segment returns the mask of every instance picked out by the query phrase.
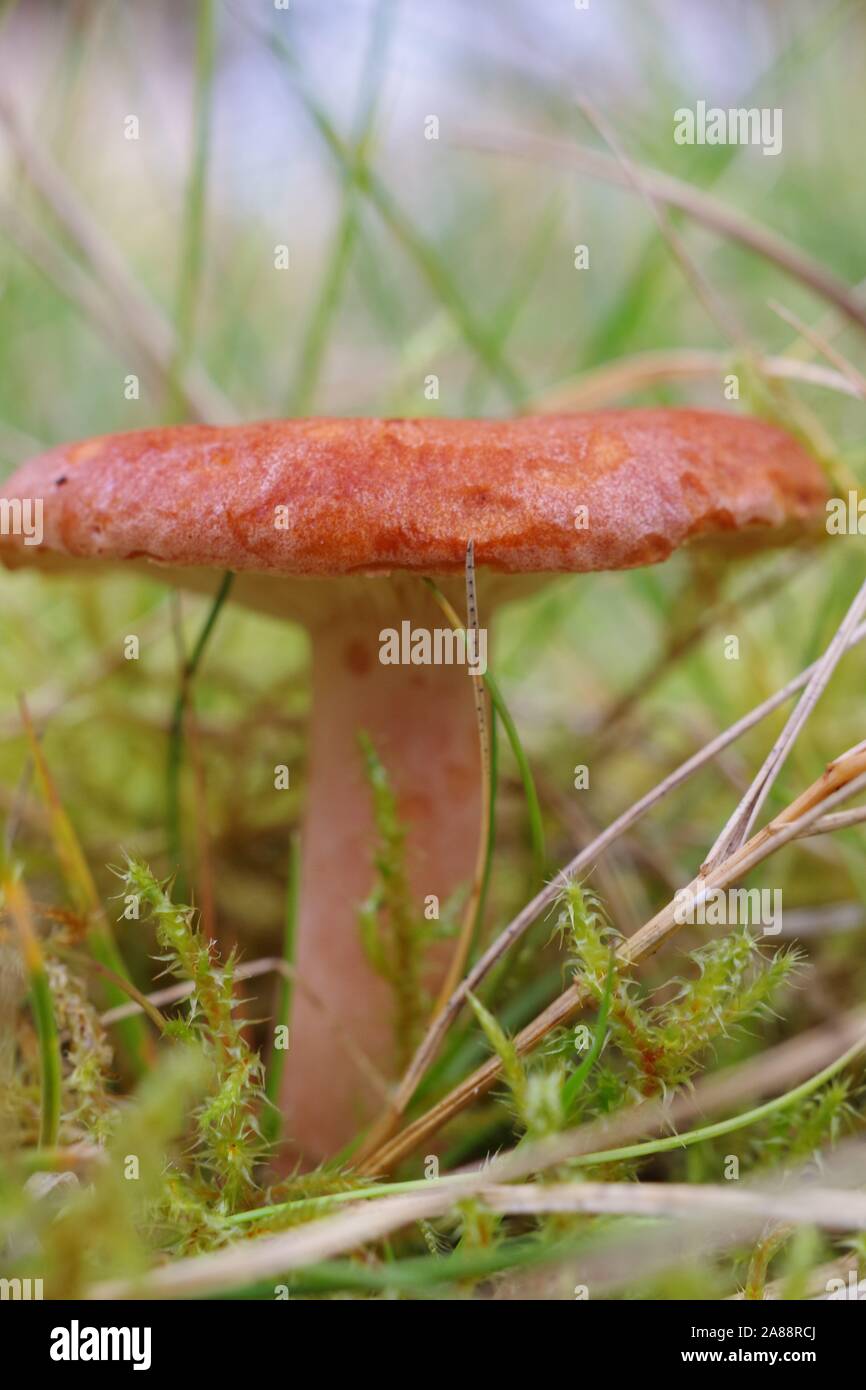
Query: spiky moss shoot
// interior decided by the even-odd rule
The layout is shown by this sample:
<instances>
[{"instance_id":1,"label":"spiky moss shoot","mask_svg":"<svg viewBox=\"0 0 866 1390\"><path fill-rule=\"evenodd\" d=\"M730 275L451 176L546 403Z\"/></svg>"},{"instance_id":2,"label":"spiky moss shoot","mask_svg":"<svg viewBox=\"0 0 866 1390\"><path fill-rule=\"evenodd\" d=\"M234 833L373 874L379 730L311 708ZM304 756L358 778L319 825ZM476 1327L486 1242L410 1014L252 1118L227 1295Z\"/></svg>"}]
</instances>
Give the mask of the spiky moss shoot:
<instances>
[{"instance_id":1,"label":"spiky moss shoot","mask_svg":"<svg viewBox=\"0 0 866 1390\"><path fill-rule=\"evenodd\" d=\"M394 1003L394 1037L396 1066L401 1070L407 1065L419 1040L430 1002L423 985L424 955L431 933L415 907L406 864L406 832L398 813L396 798L384 767L368 735L362 731L358 736L367 780L372 795L374 819L378 840L374 855L376 882L370 895L358 909L363 948L372 967L391 987Z\"/></svg>"},{"instance_id":2,"label":"spiky moss shoot","mask_svg":"<svg viewBox=\"0 0 866 1390\"><path fill-rule=\"evenodd\" d=\"M526 1091L525 1116L527 1135L533 1138L540 1138L560 1132L567 1125L563 1097L565 1070L563 1066L556 1065L546 1069L534 1068L529 1075Z\"/></svg>"},{"instance_id":3,"label":"spiky moss shoot","mask_svg":"<svg viewBox=\"0 0 866 1390\"><path fill-rule=\"evenodd\" d=\"M794 948L787 948L768 958L748 929L744 928L696 950L688 957L698 971L697 979L676 981L678 992L668 1005L652 1012L656 1032L664 1050L664 1078L667 1086L677 1086L688 1080L696 1068L696 1059L709 1042L729 1034L747 1019L771 1014L771 1001L800 967L803 956Z\"/></svg>"},{"instance_id":4,"label":"spiky moss shoot","mask_svg":"<svg viewBox=\"0 0 866 1390\"><path fill-rule=\"evenodd\" d=\"M504 1078L507 1085L513 1110L518 1119L525 1123L528 1084L526 1070L514 1044L493 1015L481 1002L477 997L469 992L468 1000L491 1048L499 1058Z\"/></svg>"},{"instance_id":5,"label":"spiky moss shoot","mask_svg":"<svg viewBox=\"0 0 866 1390\"><path fill-rule=\"evenodd\" d=\"M440 1231L430 1222L426 1220L420 1220L418 1224L424 1243L430 1255L439 1257L451 1252L452 1246L448 1236Z\"/></svg>"},{"instance_id":6,"label":"spiky moss shoot","mask_svg":"<svg viewBox=\"0 0 866 1390\"><path fill-rule=\"evenodd\" d=\"M502 1236L503 1219L501 1214L492 1211L475 1198L469 1198L456 1205L459 1216L459 1237L457 1249L462 1252L470 1251L474 1252L491 1250L501 1242Z\"/></svg>"},{"instance_id":7,"label":"spiky moss shoot","mask_svg":"<svg viewBox=\"0 0 866 1390\"><path fill-rule=\"evenodd\" d=\"M772 998L797 970L802 958L795 949L785 949L768 958L746 927L695 950L688 958L697 971L696 977L676 981L678 990L671 1002L655 1007L636 997L637 984L625 976L625 967L613 956L613 979L609 1015L611 1036L624 1062L624 1074L629 1090L644 1098L665 1093L688 1082L700 1066L702 1056L713 1042L728 1035L748 1019L768 1015ZM608 921L599 898L582 884L571 883L562 894L557 930L572 941L575 972L600 1003L611 963L611 946L622 939Z\"/></svg>"},{"instance_id":8,"label":"spiky moss shoot","mask_svg":"<svg viewBox=\"0 0 866 1390\"><path fill-rule=\"evenodd\" d=\"M627 1063L627 1072L632 1088L642 1095L652 1094L658 1087L659 1044L631 993L636 989L635 982L625 977L621 966L612 950L622 939L608 919L600 899L592 890L578 882L571 882L561 894L556 930L577 954L572 962L577 975L588 987L598 1005L603 999L609 971L613 972L608 1016L613 1040Z\"/></svg>"},{"instance_id":9,"label":"spiky moss shoot","mask_svg":"<svg viewBox=\"0 0 866 1390\"><path fill-rule=\"evenodd\" d=\"M255 1219L255 1233L281 1230L313 1220L336 1211L332 1197L368 1187L369 1177L330 1167L323 1166L311 1171L295 1173L270 1186L265 1193L261 1208L250 1214L248 1220Z\"/></svg>"},{"instance_id":10,"label":"spiky moss shoot","mask_svg":"<svg viewBox=\"0 0 866 1390\"><path fill-rule=\"evenodd\" d=\"M794 1165L809 1161L825 1146L832 1147L847 1129L853 1128L858 1120L857 1112L849 1102L850 1082L842 1077L833 1080L820 1090L797 1105L771 1116L762 1128L762 1133L752 1136L749 1155L750 1167L755 1170L779 1166Z\"/></svg>"},{"instance_id":11,"label":"spiky moss shoot","mask_svg":"<svg viewBox=\"0 0 866 1390\"><path fill-rule=\"evenodd\" d=\"M512 1112L519 1126L529 1138L539 1139L559 1131L565 1127L566 1118L563 1097L565 1070L563 1066L546 1060L528 1069L519 1055L513 1041L490 1012L474 995L469 994L469 1002L490 1046L500 1060Z\"/></svg>"},{"instance_id":12,"label":"spiky moss shoot","mask_svg":"<svg viewBox=\"0 0 866 1390\"><path fill-rule=\"evenodd\" d=\"M219 1211L229 1213L252 1202L259 1192L253 1172L266 1151L256 1116L264 1101L262 1060L248 1046L233 1016L237 1004L233 990L234 955L220 968L215 943L204 938L196 926L194 909L176 905L145 864L130 860L121 875L126 893L135 895L151 914L168 971L193 983L186 1017L174 1021L171 1029L176 1038L199 1041L214 1071L210 1094L196 1111L200 1165L209 1174Z\"/></svg>"}]
</instances>

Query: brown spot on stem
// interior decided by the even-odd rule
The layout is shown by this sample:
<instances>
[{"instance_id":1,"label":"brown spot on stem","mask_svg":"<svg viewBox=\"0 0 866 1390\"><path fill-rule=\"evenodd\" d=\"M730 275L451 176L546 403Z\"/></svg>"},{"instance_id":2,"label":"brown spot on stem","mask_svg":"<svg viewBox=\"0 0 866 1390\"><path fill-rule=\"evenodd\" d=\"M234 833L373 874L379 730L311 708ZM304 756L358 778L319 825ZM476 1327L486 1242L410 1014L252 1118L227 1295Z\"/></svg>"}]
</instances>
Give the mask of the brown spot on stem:
<instances>
[{"instance_id":1,"label":"brown spot on stem","mask_svg":"<svg viewBox=\"0 0 866 1390\"><path fill-rule=\"evenodd\" d=\"M363 677L369 674L372 664L372 657L368 645L356 638L347 643L344 649L344 663L348 672L357 677Z\"/></svg>"}]
</instances>

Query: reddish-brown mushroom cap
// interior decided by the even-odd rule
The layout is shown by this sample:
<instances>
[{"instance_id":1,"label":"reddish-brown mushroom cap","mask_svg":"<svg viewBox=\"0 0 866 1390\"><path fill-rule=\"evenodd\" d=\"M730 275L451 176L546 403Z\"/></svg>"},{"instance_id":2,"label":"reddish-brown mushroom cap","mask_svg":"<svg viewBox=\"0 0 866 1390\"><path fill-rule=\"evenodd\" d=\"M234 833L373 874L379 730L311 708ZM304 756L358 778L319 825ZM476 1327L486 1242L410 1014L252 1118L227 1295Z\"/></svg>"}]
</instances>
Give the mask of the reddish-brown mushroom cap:
<instances>
[{"instance_id":1,"label":"reddish-brown mushroom cap","mask_svg":"<svg viewBox=\"0 0 866 1390\"><path fill-rule=\"evenodd\" d=\"M22 466L7 485L6 495L44 499L44 549L56 555L94 559L150 559L160 564L315 577L406 571L440 574L462 570L467 538L474 538L477 565L508 573L614 570L655 563L686 542L720 533L785 530L812 517L825 498L824 480L814 460L784 432L762 421L699 411L652 409L491 420L320 420L278 421L228 427L184 426L108 436L53 449ZM28 557L19 537L2 541L6 563ZM588 508L588 525L575 527L576 508Z\"/></svg>"},{"instance_id":2,"label":"reddish-brown mushroom cap","mask_svg":"<svg viewBox=\"0 0 866 1390\"><path fill-rule=\"evenodd\" d=\"M827 491L818 464L787 434L760 421L689 410L634 410L498 421L306 420L219 428L188 426L100 438L52 450L19 468L0 496L43 501L43 543L29 546L22 535L0 536L0 558L12 568L29 563L61 568L129 562L192 588L213 587L223 569L238 572L233 596L267 611L303 616L313 634L313 694L298 947L299 977L283 1100L288 1131L306 1157L318 1159L340 1148L382 1102L361 1051L389 1078L394 1071L390 989L371 969L361 947L356 908L371 890L374 829L357 747L357 730L367 730L392 780L406 826L411 886L419 906L435 897L442 904L472 876L480 817L479 753L471 686L459 666L382 665L379 645L384 626L442 627L443 617L417 576L459 574L471 538L480 571L510 575L620 569L653 563L694 540L775 544L819 526ZM443 953L432 957L430 988L442 977ZM490 599L482 591L482 623L490 620Z\"/></svg>"}]
</instances>

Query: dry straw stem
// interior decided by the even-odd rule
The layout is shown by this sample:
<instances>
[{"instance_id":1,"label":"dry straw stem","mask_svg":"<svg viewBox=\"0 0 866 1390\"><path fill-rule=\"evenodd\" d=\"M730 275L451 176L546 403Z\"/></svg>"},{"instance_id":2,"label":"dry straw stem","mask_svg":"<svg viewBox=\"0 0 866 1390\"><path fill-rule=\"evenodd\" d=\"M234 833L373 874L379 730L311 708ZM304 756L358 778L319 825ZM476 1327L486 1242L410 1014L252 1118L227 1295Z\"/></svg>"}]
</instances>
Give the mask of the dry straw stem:
<instances>
[{"instance_id":1,"label":"dry straw stem","mask_svg":"<svg viewBox=\"0 0 866 1390\"><path fill-rule=\"evenodd\" d=\"M706 1265L760 1234L761 1222L746 1216L737 1226L721 1215L712 1216L695 1212L689 1221L664 1219L648 1222L638 1219L605 1240L586 1240L577 1257L569 1251L559 1264L542 1269L517 1270L498 1281L491 1295L497 1300L554 1299L571 1300L575 1283L589 1288L594 1299L621 1289L633 1290L641 1283L697 1263ZM820 1270L803 1274L805 1290L798 1293L799 1298L810 1294L826 1295L826 1282L818 1282ZM779 1281L783 1291L774 1296L791 1297L783 1281ZM831 1266L826 1277L834 1277L835 1269Z\"/></svg>"},{"instance_id":2,"label":"dry straw stem","mask_svg":"<svg viewBox=\"0 0 866 1390\"><path fill-rule=\"evenodd\" d=\"M114 311L97 286L83 270L80 265L34 223L23 216L18 209L0 203L0 230L9 241L56 289L96 327L106 340L124 351L128 346L127 325L124 319ZM163 372L138 344L137 352L148 380L157 386L163 381ZM28 453L37 453L40 446L35 446Z\"/></svg>"},{"instance_id":3,"label":"dry straw stem","mask_svg":"<svg viewBox=\"0 0 866 1390\"><path fill-rule=\"evenodd\" d=\"M715 379L732 370L734 365L730 355L721 351L698 349L661 349L630 355L586 372L574 379L565 381L543 393L528 408L535 412L554 413L570 410L598 408L660 382L676 379ZM759 356L754 359L756 365L767 378L797 381L807 385L828 389L859 399L861 393L848 376L822 366L783 356Z\"/></svg>"},{"instance_id":4,"label":"dry straw stem","mask_svg":"<svg viewBox=\"0 0 866 1390\"><path fill-rule=\"evenodd\" d=\"M786 911L782 928L783 939L806 939L858 930L866 925L866 905L861 900L835 901ZM854 822L846 818L849 814L844 812L817 821L812 829L814 834L823 833L825 821L839 822L825 827L829 830L844 828ZM863 809L858 809L858 817Z\"/></svg>"},{"instance_id":5,"label":"dry straw stem","mask_svg":"<svg viewBox=\"0 0 866 1390\"><path fill-rule=\"evenodd\" d=\"M731 300L720 295L689 251L667 214L664 200L656 195L651 179L646 178L642 167L629 158L612 127L588 100L578 98L577 103L587 119L614 153L631 186L643 197L683 275L721 332L739 351L744 360L755 366L756 355L740 317L731 308ZM817 456L828 460L835 457L837 452L833 441L818 418L799 401L789 403L788 409L792 419L807 438Z\"/></svg>"},{"instance_id":6,"label":"dry straw stem","mask_svg":"<svg viewBox=\"0 0 866 1390\"><path fill-rule=\"evenodd\" d=\"M671 176L641 165L640 174L643 185L655 199L678 209L715 232L737 242L771 262L828 301L862 330L866 332L866 307L850 287L819 262L778 234L736 212L715 197ZM616 159L579 145L550 138L510 134L506 136L474 130L462 132L458 145L483 152L541 163L562 165L625 188L633 188L632 178Z\"/></svg>"},{"instance_id":7,"label":"dry straw stem","mask_svg":"<svg viewBox=\"0 0 866 1390\"><path fill-rule=\"evenodd\" d=\"M808 337L799 331L788 347L788 357L807 358L814 349L816 342L826 343L841 332L845 325L843 320L837 309L829 308L824 313L816 326L810 327ZM866 291L866 279L861 279L853 288L856 295L861 297Z\"/></svg>"},{"instance_id":8,"label":"dry straw stem","mask_svg":"<svg viewBox=\"0 0 866 1390\"><path fill-rule=\"evenodd\" d=\"M85 922L88 933L93 932L107 941L113 941L113 932L104 912L90 869L74 829L62 803L34 728L28 706L23 697L19 697L19 711L30 755L36 770L37 782L47 811L55 850L74 909Z\"/></svg>"},{"instance_id":9,"label":"dry straw stem","mask_svg":"<svg viewBox=\"0 0 866 1390\"><path fill-rule=\"evenodd\" d=\"M789 1189L780 1194L729 1185L662 1183L631 1183L577 1182L541 1185L527 1184L481 1188L476 1195L491 1210L509 1214L585 1213L650 1217L727 1217L736 1224L745 1219L763 1224L767 1220L814 1224L832 1231L866 1230L866 1194L811 1187Z\"/></svg>"},{"instance_id":10,"label":"dry straw stem","mask_svg":"<svg viewBox=\"0 0 866 1390\"><path fill-rule=\"evenodd\" d=\"M842 829L846 829L862 823L866 818L866 807L857 807L846 811L833 813L822 817L798 837L831 833Z\"/></svg>"},{"instance_id":11,"label":"dry straw stem","mask_svg":"<svg viewBox=\"0 0 866 1390\"><path fill-rule=\"evenodd\" d=\"M731 307L731 300L720 295L689 251L667 214L664 199L656 195L652 180L646 177L643 168L629 158L617 136L607 121L588 100L578 98L578 105L588 120L612 150L630 185L643 197L683 275L719 329L738 349L745 361L756 365L756 355L740 317ZM835 457L837 451L831 438L817 417L800 402L791 402L787 408L818 456L828 459Z\"/></svg>"},{"instance_id":12,"label":"dry straw stem","mask_svg":"<svg viewBox=\"0 0 866 1390\"><path fill-rule=\"evenodd\" d=\"M47 812L52 841L68 895L74 910L84 925L87 944L94 957L106 967L109 975L128 977L127 972L74 827L63 805L35 731L26 701L19 696L20 714L31 758L36 769L37 781ZM121 1038L137 1073L143 1072L153 1058L152 1041L145 1033L138 1018L121 1024ZM120 997L117 985L109 981L108 992L110 997Z\"/></svg>"},{"instance_id":13,"label":"dry straw stem","mask_svg":"<svg viewBox=\"0 0 866 1390\"><path fill-rule=\"evenodd\" d=\"M809 683L821 664L819 659L676 768L668 777L638 800L570 861L555 879L543 888L499 934L455 991L445 1008L432 1022L409 1067L391 1099L386 1125L384 1119L375 1131L383 1136L393 1131L411 1099L423 1073L436 1055L453 1019L492 967L555 901L564 884L591 868L604 851L643 817L656 804ZM491 1060L439 1104L446 1106L460 1098L454 1113L488 1088L497 1074L496 1060ZM557 1000L518 1036L518 1046L525 1036L524 1052L560 1022L561 1000ZM363 1172L377 1172L383 1151L377 1148L362 1165ZM862 623L847 637L847 650L866 638L866 623ZM541 1030L535 1035L536 1024Z\"/></svg>"},{"instance_id":14,"label":"dry straw stem","mask_svg":"<svg viewBox=\"0 0 866 1390\"><path fill-rule=\"evenodd\" d=\"M866 1230L866 1195L848 1191L808 1187L791 1189L782 1194L717 1185L598 1183L495 1186L477 1186L473 1194L491 1210L514 1215L565 1213L583 1213L637 1216L643 1218L674 1218L718 1222L728 1246L762 1228L767 1217L808 1223L833 1231ZM257 1240L217 1254L183 1260L145 1277L140 1283L98 1285L89 1292L92 1299L197 1295L278 1275L326 1259L393 1232L415 1220L431 1219L446 1210L458 1196L452 1188L444 1192L434 1189L431 1193L379 1199L349 1213L312 1223L307 1228Z\"/></svg>"},{"instance_id":15,"label":"dry straw stem","mask_svg":"<svg viewBox=\"0 0 866 1390\"><path fill-rule=\"evenodd\" d=\"M674 614L670 623L670 631L654 663L641 672L638 678L601 713L597 723L595 754L596 764L617 746L621 725L656 686L669 675L672 666L702 642L709 632L718 627L736 621L742 613L752 614L760 604L776 595L817 558L817 551L788 555L770 574L763 575L736 595L705 608L695 620L681 627Z\"/></svg>"},{"instance_id":16,"label":"dry straw stem","mask_svg":"<svg viewBox=\"0 0 866 1390\"><path fill-rule=\"evenodd\" d=\"M139 1280L97 1284L88 1291L91 1299L191 1296L256 1281L311 1264L380 1239L413 1222L439 1217L463 1196L469 1196L478 1190L478 1178L431 1183L430 1191L372 1201L296 1229L273 1236L263 1236L221 1252L185 1259L155 1270Z\"/></svg>"},{"instance_id":17,"label":"dry straw stem","mask_svg":"<svg viewBox=\"0 0 866 1390\"><path fill-rule=\"evenodd\" d=\"M804 833L839 802L866 789L866 749L850 750L828 766L824 773L784 811L710 873L697 875L686 888L696 905L712 890L727 888L790 841ZM361 1167L364 1172L385 1172L496 1082L499 1072L499 1058L492 1058L405 1131L371 1155ZM580 983L574 983L514 1038L514 1044L520 1054L531 1051L540 1040L591 1002L591 993ZM648 958L679 930L674 899L635 934L623 942L617 954L622 964L632 966Z\"/></svg>"},{"instance_id":18,"label":"dry straw stem","mask_svg":"<svg viewBox=\"0 0 866 1390\"><path fill-rule=\"evenodd\" d=\"M128 331L165 384L169 384L178 349L175 333L159 308L135 280L110 238L105 235L65 176L26 129L7 93L0 92L0 119L19 162L28 179L104 285ZM177 387L188 410L199 420L215 423L230 423L238 418L233 408L199 364L189 362L178 375ZM79 271L73 282L79 294L85 281ZM86 290L86 303L95 308L93 290ZM16 226L8 211L3 215L8 229ZM105 312L96 310L101 326L105 320ZM40 253L44 260L45 244L43 240Z\"/></svg>"},{"instance_id":19,"label":"dry straw stem","mask_svg":"<svg viewBox=\"0 0 866 1390\"><path fill-rule=\"evenodd\" d=\"M866 399L866 378L847 357L832 345L820 331L807 324L792 311L774 299L768 299L768 305L773 312L791 327L819 353L825 357L847 381L854 394L860 399Z\"/></svg>"},{"instance_id":20,"label":"dry straw stem","mask_svg":"<svg viewBox=\"0 0 866 1390\"><path fill-rule=\"evenodd\" d=\"M715 842L702 867L702 873L708 872L741 845L750 831L793 745L832 676L848 645L849 639L866 609L866 581L863 581L843 620L823 655L816 664L802 695L752 783Z\"/></svg>"},{"instance_id":21,"label":"dry straw stem","mask_svg":"<svg viewBox=\"0 0 866 1390\"><path fill-rule=\"evenodd\" d=\"M435 1219L463 1198L473 1195L492 1209L505 1213L594 1212L650 1218L687 1218L694 1244L710 1241L729 1246L762 1229L768 1214L837 1231L866 1229L866 1194L802 1184L777 1195L760 1188L674 1184L594 1183L499 1185L489 1181L490 1170L480 1169L462 1177L429 1181L428 1190L372 1200L283 1233L261 1237L220 1252L191 1257L151 1271L140 1279L100 1284L89 1289L89 1299L196 1296L280 1276L383 1238L413 1222ZM528 1174L529 1160L523 1157L516 1166ZM672 1259L681 1261L684 1252L679 1248ZM639 1243L647 1234L638 1232Z\"/></svg>"},{"instance_id":22,"label":"dry straw stem","mask_svg":"<svg viewBox=\"0 0 866 1390\"><path fill-rule=\"evenodd\" d=\"M105 1026L106 1019L117 1022L117 1015L124 1019L143 1013L148 1017L161 1034L165 1034L167 1030L167 1022L149 997L141 992L133 983L97 959L92 959L71 950L53 945L52 954L82 970L88 970L99 975L110 982L115 988L116 992L126 994L132 1002L130 1011L124 1006L118 1006L104 1014L101 1021Z\"/></svg>"},{"instance_id":23,"label":"dry straw stem","mask_svg":"<svg viewBox=\"0 0 866 1390\"><path fill-rule=\"evenodd\" d=\"M490 707L483 675L471 671L471 678L479 738L481 778L480 819L478 847L471 889L464 911L459 934L433 1010L433 1018L445 1007L458 984L470 951L482 902L489 847L489 828L493 790L491 782ZM474 632L477 643L479 626L474 557L474 542L470 540L467 546L465 571L467 611L466 633ZM435 590L434 595L451 623L462 630L457 614Z\"/></svg>"},{"instance_id":24,"label":"dry straw stem","mask_svg":"<svg viewBox=\"0 0 866 1390\"><path fill-rule=\"evenodd\" d=\"M587 119L613 152L629 186L643 197L654 217L661 233L688 282L723 335L733 343L744 346L746 336L743 326L731 311L728 303L720 296L688 251L667 215L664 200L656 195L651 181L646 178L641 167L627 156L617 136L608 123L589 101L578 98L577 103Z\"/></svg>"}]
</instances>

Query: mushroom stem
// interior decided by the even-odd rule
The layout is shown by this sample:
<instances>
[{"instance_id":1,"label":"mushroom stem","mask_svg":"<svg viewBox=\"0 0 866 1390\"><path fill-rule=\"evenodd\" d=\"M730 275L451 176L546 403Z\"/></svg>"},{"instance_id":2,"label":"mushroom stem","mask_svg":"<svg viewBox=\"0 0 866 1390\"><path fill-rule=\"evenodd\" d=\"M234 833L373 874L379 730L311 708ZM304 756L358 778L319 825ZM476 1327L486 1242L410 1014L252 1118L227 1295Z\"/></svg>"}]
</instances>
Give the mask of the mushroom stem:
<instances>
[{"instance_id":1,"label":"mushroom stem","mask_svg":"<svg viewBox=\"0 0 866 1390\"><path fill-rule=\"evenodd\" d=\"M297 966L301 988L296 992L282 1102L286 1133L296 1154L313 1163L340 1150L381 1107L385 1098L357 1053L362 1052L389 1083L398 1072L394 988L371 966L361 942L359 908L375 884L374 854L379 840L358 732L365 731L385 768L405 833L406 864L415 920L426 927L425 909L435 897L441 912L454 890L470 885L475 863L481 811L480 756L471 682L466 665L383 664L380 660L381 633L408 620L414 630L441 627L443 617L418 582L400 589L387 580L362 588L379 590L373 601L358 589L358 602L331 609L327 621L313 625L313 698L309 744L309 785L303 837ZM453 945L449 940L426 948L423 981L431 1000L442 981Z\"/></svg>"}]
</instances>

